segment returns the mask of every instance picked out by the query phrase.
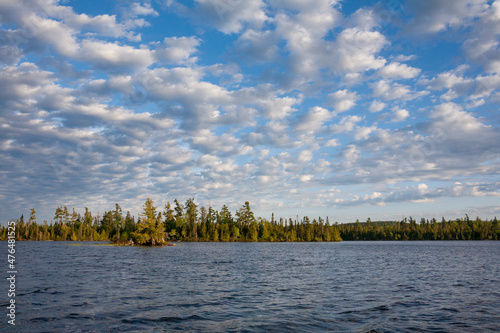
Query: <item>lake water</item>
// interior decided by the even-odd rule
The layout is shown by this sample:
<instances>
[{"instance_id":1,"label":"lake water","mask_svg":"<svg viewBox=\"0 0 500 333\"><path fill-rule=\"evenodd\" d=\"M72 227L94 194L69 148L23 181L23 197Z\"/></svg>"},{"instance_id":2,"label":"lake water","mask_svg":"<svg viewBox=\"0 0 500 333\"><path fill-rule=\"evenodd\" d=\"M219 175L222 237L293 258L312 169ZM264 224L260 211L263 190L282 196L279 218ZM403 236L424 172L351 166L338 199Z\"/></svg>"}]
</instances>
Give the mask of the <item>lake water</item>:
<instances>
[{"instance_id":1,"label":"lake water","mask_svg":"<svg viewBox=\"0 0 500 333\"><path fill-rule=\"evenodd\" d=\"M170 332L174 331L219 332L321 332L326 330L352 332L390 332L395 331L438 332L500 331L500 242L435 241L431 242L353 242L331 243L183 243L178 246L157 248L98 246L94 243L52 242L17 242L16 329L9 327L6 316L7 282L0 284L5 291L0 291L3 311L0 332ZM3 253L7 253L7 242L1 242Z\"/></svg>"}]
</instances>

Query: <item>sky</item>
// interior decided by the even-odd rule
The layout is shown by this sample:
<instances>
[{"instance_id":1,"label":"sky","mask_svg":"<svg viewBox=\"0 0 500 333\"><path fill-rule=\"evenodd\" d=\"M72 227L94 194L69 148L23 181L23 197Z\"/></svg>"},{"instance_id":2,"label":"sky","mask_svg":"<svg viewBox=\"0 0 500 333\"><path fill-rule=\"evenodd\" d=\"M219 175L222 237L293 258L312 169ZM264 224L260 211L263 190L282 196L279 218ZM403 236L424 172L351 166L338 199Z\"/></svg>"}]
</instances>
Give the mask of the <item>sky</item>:
<instances>
[{"instance_id":1,"label":"sky","mask_svg":"<svg viewBox=\"0 0 500 333\"><path fill-rule=\"evenodd\" d=\"M473 0L351 1L323 0L152 0L146 1L0 0L0 218L3 222L28 214L35 207L38 222L52 219L57 205L83 212L87 206L95 215L114 208L115 203L137 217L148 196L162 209L167 202L192 198L201 206L219 208L225 203L233 213L248 200L255 215L270 219L272 212L277 217L329 217L330 221L396 220L411 216L417 218L500 217L500 44L500 1Z\"/></svg>"}]
</instances>

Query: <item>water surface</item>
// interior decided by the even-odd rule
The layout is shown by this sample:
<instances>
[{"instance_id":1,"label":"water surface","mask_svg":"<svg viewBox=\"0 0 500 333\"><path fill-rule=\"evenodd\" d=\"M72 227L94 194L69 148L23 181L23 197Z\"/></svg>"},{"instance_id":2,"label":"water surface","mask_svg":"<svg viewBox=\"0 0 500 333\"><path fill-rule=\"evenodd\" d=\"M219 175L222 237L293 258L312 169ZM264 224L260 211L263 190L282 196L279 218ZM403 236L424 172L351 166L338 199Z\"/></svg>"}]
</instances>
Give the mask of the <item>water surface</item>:
<instances>
[{"instance_id":1,"label":"water surface","mask_svg":"<svg viewBox=\"0 0 500 333\"><path fill-rule=\"evenodd\" d=\"M263 332L268 331L321 332L326 330L352 332L378 331L459 332L500 331L500 242L423 241L415 242L272 243L184 243L178 246L157 248L100 246L87 242L16 242L18 273L16 301L18 306L15 332L169 332L176 331ZM12 332L4 317L0 325L0 332ZM7 254L7 242L2 242L2 247ZM5 294L1 300L4 306L7 300Z\"/></svg>"}]
</instances>

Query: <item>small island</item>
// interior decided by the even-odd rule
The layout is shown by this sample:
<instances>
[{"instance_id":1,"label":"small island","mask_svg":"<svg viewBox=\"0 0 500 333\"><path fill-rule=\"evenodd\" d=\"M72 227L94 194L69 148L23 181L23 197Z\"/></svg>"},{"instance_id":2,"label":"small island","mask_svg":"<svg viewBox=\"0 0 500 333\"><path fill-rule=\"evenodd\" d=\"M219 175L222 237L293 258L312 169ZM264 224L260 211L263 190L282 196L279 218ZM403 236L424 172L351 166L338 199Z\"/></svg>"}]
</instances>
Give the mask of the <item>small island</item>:
<instances>
[{"instance_id":1,"label":"small island","mask_svg":"<svg viewBox=\"0 0 500 333\"><path fill-rule=\"evenodd\" d=\"M140 216L139 222L136 225L136 230L130 234L131 238L128 241L121 238L115 238L113 242L117 245L133 246L135 245L142 246L175 246L176 244L169 241L171 236L175 236L177 232L175 228L169 233L165 231L165 223L163 220L161 212L157 212L157 208L149 197L143 206L143 212ZM254 215L250 208L249 201L245 203L236 214L240 223L239 227L233 229L233 234L240 235L240 228L243 224L248 226L245 233L250 235L250 241L259 241L259 233L256 224ZM200 233L202 237L198 238L197 206L194 203L194 199L189 199L186 204L186 218L183 222L188 222L190 233L195 241L204 240L206 235L206 226L204 232L203 225ZM342 240L337 229L333 231L334 238L331 237L330 226L328 226L325 237L316 237L315 240L338 241ZM222 225L227 225L231 224L228 219L232 220L231 215L226 206L223 206L223 215L227 223ZM223 227L221 231L220 239L230 240L225 235L230 235L230 232ZM171 212L167 203L165 217L168 221ZM262 235L265 234L264 239L269 239L270 235L266 232L264 226ZM178 213L182 212L181 207L176 199L177 210ZM186 236L187 232L181 229L181 235ZM310 239L312 234L306 238ZM217 242L218 238L216 235L215 239ZM277 238L272 238L273 242ZM215 218L216 221L220 219Z\"/></svg>"},{"instance_id":2,"label":"small island","mask_svg":"<svg viewBox=\"0 0 500 333\"><path fill-rule=\"evenodd\" d=\"M153 201L148 197L143 207L142 219L136 224L136 231L131 233L131 239L123 245L160 246L168 245L169 241L165 241L165 233L163 223L161 217L161 213L156 212L157 207L155 207ZM119 238L115 239L115 244L123 244L123 241Z\"/></svg>"}]
</instances>

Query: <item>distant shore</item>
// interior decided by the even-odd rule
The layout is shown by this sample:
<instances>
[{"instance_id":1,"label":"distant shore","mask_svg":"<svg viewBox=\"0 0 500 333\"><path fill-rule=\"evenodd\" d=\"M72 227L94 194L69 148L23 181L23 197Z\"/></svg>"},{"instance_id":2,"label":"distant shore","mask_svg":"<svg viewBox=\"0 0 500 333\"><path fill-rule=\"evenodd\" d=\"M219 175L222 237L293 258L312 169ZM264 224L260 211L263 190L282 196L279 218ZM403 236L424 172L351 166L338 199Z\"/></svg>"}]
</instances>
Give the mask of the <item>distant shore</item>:
<instances>
[{"instance_id":1,"label":"distant shore","mask_svg":"<svg viewBox=\"0 0 500 333\"><path fill-rule=\"evenodd\" d=\"M161 212L149 198L144 205L144 211L137 219L128 212L124 214L117 203L114 210L106 211L102 216L93 214L86 208L82 215L74 209L70 212L67 207L57 207L53 221L37 224L36 213L33 208L28 221L23 216L5 226L0 227L0 240L6 240L15 236L15 240L48 241L108 241L124 245L159 245L163 243L184 242L324 242L376 240L500 240L500 226L496 216L493 220L472 219L467 216L451 220L424 219L404 218L400 221L373 221L369 218L364 222L357 221L353 223L330 223L328 217L293 219L275 218L273 213L270 220L255 216L248 201L233 215L224 204L219 212L212 208L198 207L192 199L188 199L184 205L175 200L175 208L168 203Z\"/></svg>"}]
</instances>

